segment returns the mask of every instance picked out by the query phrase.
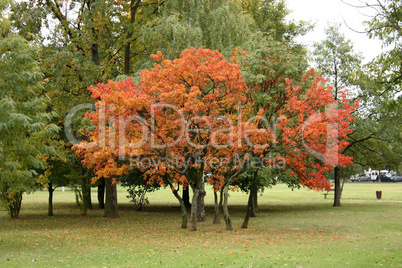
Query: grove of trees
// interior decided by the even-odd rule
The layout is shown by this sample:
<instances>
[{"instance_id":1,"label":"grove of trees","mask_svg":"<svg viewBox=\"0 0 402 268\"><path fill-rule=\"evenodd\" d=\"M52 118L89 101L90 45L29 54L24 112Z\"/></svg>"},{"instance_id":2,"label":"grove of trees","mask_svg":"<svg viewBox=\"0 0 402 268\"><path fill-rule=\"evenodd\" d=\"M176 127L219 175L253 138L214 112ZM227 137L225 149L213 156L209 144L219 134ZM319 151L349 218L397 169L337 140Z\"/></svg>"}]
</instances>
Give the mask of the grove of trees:
<instances>
[{"instance_id":1,"label":"grove of trees","mask_svg":"<svg viewBox=\"0 0 402 268\"><path fill-rule=\"evenodd\" d=\"M250 217L256 214L258 188L274 186L277 177L291 188L303 186L316 190L329 189L328 174L334 171L335 189L334 206L341 206L341 179L351 173L353 162L363 166L400 168L401 136L400 100L401 84L401 2L386 0L355 7L375 9L376 15L367 22L367 35L380 39L390 49L363 66L360 57L334 24L327 29L327 38L316 45L313 52L317 70L310 69L307 49L297 42L297 37L309 31L312 26L303 22L287 22L288 11L284 0L191 0L115 0L111 1L83 0L38 0L16 1L7 0L0 3L0 200L13 218L18 218L23 193L30 193L43 186L49 190L49 216L53 215L52 199L54 188L69 184L75 189L80 211L84 216L91 207L91 188L96 186L100 208L104 208L104 217L119 218L116 184L121 183L144 192L161 187L169 187L180 204L182 215L181 227L197 231L197 221L205 220L204 199L205 189L209 184L214 189L215 211L214 223L219 223L221 212L228 230L233 229L228 206L230 188L237 188L250 194L242 227L247 228ZM193 193L188 225L189 188Z\"/></svg>"}]
</instances>

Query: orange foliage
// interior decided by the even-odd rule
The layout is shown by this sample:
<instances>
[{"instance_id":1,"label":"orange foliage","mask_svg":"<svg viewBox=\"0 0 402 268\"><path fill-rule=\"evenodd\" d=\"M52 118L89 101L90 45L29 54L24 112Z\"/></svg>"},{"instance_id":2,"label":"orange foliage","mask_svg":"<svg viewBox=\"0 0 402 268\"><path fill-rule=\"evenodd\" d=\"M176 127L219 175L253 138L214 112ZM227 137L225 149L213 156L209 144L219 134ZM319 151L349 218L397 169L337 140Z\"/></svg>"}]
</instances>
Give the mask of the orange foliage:
<instances>
[{"instance_id":1,"label":"orange foliage","mask_svg":"<svg viewBox=\"0 0 402 268\"><path fill-rule=\"evenodd\" d=\"M104 177L118 178L133 168L140 168L149 183L167 184L165 180L168 176L172 182L186 186L192 181L187 170L193 169L199 172L208 173L213 171L213 175L207 179L217 191L224 184L226 174L242 168L235 160L239 155L244 156L248 153L262 159L275 148L286 159L286 166L299 178L301 183L311 188L320 189L329 187L324 176L336 163L341 167L352 163L352 159L339 153L341 149L347 147L346 136L351 131L349 125L353 119L350 114L356 108L356 104L350 104L341 91L339 103L334 101L330 88L324 88L325 79L319 78L314 79L309 89L303 89L301 84L294 87L291 80L286 79L287 84L283 106L277 113L278 122L275 127L281 132L277 133L271 128L259 128L263 121L264 109L260 109L254 114L254 103L249 97L256 88L249 89L243 80L239 65L233 56L234 63L228 62L220 52L201 48L197 50L191 48L183 51L179 59L165 60L160 52L151 56L161 64L155 64L153 70L142 70L139 86L130 79L120 82L110 81L106 84L98 84L89 88L93 98L98 99L96 111L86 115L96 125L96 130L89 133L89 142L82 142L73 147L85 165L95 171L95 180ZM303 79L308 81L314 73L310 71ZM187 169L182 168L188 163ZM199 161L194 160L199 155Z\"/></svg>"}]
</instances>

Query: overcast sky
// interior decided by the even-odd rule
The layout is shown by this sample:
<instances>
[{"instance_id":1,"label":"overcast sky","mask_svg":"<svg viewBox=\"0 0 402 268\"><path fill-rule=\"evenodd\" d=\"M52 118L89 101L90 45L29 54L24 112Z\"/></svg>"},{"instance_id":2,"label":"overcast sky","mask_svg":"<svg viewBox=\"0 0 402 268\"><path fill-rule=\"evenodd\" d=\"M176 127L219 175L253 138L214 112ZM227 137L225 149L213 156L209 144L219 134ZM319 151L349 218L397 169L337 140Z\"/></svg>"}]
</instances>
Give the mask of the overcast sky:
<instances>
[{"instance_id":1,"label":"overcast sky","mask_svg":"<svg viewBox=\"0 0 402 268\"><path fill-rule=\"evenodd\" d=\"M381 52L381 43L377 40L371 40L364 34L357 33L347 27L344 22L351 28L357 31L364 31L363 20L369 20L370 18L366 16L369 10L355 8L347 5L340 0L286 0L288 8L293 12L289 15L289 19L310 21L316 24L314 31L299 39L302 42L309 46L325 38L324 30L329 23L342 23L341 30L343 34L353 42L355 52L361 52L364 57L364 62L368 62ZM343 0L346 2L353 4L359 3L359 0Z\"/></svg>"}]
</instances>

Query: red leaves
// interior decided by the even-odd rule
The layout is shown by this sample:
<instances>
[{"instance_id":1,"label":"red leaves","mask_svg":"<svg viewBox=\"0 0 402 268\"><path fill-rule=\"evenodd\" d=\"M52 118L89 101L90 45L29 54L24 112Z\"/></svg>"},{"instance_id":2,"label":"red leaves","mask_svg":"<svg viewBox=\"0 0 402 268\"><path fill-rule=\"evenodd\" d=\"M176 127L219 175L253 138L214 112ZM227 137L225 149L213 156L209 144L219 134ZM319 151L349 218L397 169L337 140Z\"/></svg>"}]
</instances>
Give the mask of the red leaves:
<instances>
[{"instance_id":1,"label":"red leaves","mask_svg":"<svg viewBox=\"0 0 402 268\"><path fill-rule=\"evenodd\" d=\"M355 119L351 116L351 112L357 107L357 104L352 104L346 99L346 95L342 91L340 103L335 101L331 92L331 87L326 88L323 86L326 80L318 77L311 83L311 87L306 92L302 91L300 86L292 87L292 81L287 78L286 83L290 86L285 90L288 98L285 108L281 112L279 118L280 122L278 128L283 131L282 139L284 143L287 154L287 165L291 166L294 172L300 179L301 183L306 185L310 188L320 189L329 187L324 175L333 169L333 165L345 166L353 163L351 158L340 153L348 144L346 140L347 134L351 132L350 123ZM312 71L304 77L305 81L315 74ZM316 159L312 158L313 155Z\"/></svg>"}]
</instances>

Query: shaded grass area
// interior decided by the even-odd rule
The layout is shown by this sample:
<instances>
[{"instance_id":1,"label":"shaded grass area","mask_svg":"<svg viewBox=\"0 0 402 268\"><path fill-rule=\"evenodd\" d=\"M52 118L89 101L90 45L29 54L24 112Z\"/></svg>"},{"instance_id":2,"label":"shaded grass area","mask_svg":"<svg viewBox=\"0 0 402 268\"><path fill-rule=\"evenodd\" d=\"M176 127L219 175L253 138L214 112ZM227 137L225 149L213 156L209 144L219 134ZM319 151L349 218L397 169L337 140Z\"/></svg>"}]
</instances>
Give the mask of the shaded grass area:
<instances>
[{"instance_id":1,"label":"shaded grass area","mask_svg":"<svg viewBox=\"0 0 402 268\"><path fill-rule=\"evenodd\" d=\"M126 197L125 189L119 188L120 219L102 219L102 210L96 209L88 212L88 217L80 217L78 209L74 202L74 193L70 191L61 192L59 188L55 194L54 217L47 217L47 191L24 196L20 220L10 220L5 210L0 210L0 267L156 267L217 267L372 267L376 266L393 267L402 267L402 209L402 183L347 183L344 188L342 207L332 208L332 198L324 199L322 193L303 189L291 191L284 184L279 184L271 189L266 189L263 196L259 198L259 206L258 217L252 218L248 229L239 228L244 217L247 197L244 193L232 192L229 199L234 231L225 231L223 222L219 225L212 224L213 216L213 194L209 191L206 197L207 221L199 224L197 233L180 229L180 211L177 201L168 188L149 194L150 205L145 207L145 212L136 212ZM383 191L383 200L376 200L374 193L378 190ZM97 207L96 196L93 196L94 207Z\"/></svg>"}]
</instances>

